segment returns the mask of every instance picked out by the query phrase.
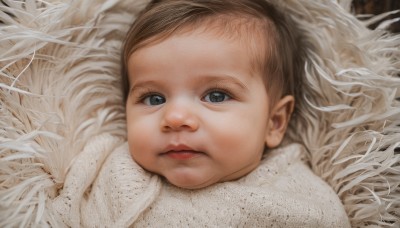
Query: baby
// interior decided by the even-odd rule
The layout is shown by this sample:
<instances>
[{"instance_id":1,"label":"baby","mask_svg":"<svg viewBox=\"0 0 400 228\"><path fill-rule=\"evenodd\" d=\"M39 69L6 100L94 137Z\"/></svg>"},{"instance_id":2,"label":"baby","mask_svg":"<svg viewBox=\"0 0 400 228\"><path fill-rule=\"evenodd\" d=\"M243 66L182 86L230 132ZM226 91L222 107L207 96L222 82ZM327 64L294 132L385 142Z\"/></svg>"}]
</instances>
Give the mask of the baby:
<instances>
[{"instance_id":1,"label":"baby","mask_svg":"<svg viewBox=\"0 0 400 228\"><path fill-rule=\"evenodd\" d=\"M305 58L303 43L295 25L271 4L264 0L166 0L151 2L135 21L128 33L122 56L122 73L126 104L127 132L128 143L118 148L107 158L93 184L81 197L76 197L76 191L64 189L55 206L68 225L94 227L100 226L119 227L133 226L142 227L194 227L198 226L237 227L348 227L349 223L340 200L328 185L311 172L301 159L303 148L297 144L281 147L291 115L296 112L295 99L301 99L300 91ZM79 210L71 209L75 202L79 203ZM79 211L79 215L69 215L71 211Z\"/></svg>"},{"instance_id":2,"label":"baby","mask_svg":"<svg viewBox=\"0 0 400 228\"><path fill-rule=\"evenodd\" d=\"M302 76L303 61L298 38L293 34L294 30L266 1L162 1L153 4L138 18L129 33L123 52L123 73L126 89L126 104L128 143L133 159L145 169L163 176L172 184L183 188L194 189L205 187L220 182L235 180L251 172L259 165L265 149L277 147L281 143L292 112L294 108L294 95Z\"/></svg>"}]
</instances>

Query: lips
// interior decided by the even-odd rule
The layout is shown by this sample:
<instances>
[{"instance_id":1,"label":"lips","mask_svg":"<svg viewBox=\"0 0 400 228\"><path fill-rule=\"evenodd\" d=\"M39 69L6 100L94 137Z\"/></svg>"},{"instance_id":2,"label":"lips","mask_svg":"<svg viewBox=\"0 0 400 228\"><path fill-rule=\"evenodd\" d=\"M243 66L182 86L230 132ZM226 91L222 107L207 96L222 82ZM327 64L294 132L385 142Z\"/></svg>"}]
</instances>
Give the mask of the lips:
<instances>
[{"instance_id":1,"label":"lips","mask_svg":"<svg viewBox=\"0 0 400 228\"><path fill-rule=\"evenodd\" d=\"M167 151L160 154L161 156L165 156L172 159L179 160L186 160L194 158L204 154L203 152L197 151L194 149L188 146L182 144L180 145L170 145L163 151Z\"/></svg>"}]
</instances>

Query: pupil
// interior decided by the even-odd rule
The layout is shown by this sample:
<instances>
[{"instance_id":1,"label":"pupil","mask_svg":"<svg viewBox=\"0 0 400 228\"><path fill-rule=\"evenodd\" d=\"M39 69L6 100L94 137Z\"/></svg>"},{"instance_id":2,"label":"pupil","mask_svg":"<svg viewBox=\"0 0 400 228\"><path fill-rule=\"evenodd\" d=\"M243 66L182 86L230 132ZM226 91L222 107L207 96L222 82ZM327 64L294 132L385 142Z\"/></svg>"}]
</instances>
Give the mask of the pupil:
<instances>
[{"instance_id":1,"label":"pupil","mask_svg":"<svg viewBox=\"0 0 400 228\"><path fill-rule=\"evenodd\" d=\"M220 102L224 101L225 95L219 92L214 92L210 94L210 101L213 102Z\"/></svg>"}]
</instances>

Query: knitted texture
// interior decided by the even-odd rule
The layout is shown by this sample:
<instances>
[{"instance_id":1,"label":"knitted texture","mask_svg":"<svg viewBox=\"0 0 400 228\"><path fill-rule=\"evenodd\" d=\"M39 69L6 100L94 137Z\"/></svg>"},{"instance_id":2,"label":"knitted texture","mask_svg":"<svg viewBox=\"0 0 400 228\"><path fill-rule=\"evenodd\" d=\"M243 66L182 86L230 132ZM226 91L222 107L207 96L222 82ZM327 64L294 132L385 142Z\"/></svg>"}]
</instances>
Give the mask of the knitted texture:
<instances>
[{"instance_id":1,"label":"knitted texture","mask_svg":"<svg viewBox=\"0 0 400 228\"><path fill-rule=\"evenodd\" d=\"M236 181L222 183L198 190L186 190L172 186L160 178L145 171L132 160L126 143L111 154L102 167L99 175L88 193L83 193L78 189L83 189L79 182L83 179L82 175L68 176L76 181L67 181L64 187L75 191L64 191L57 199L54 206L64 218L64 222L70 226L75 227L81 226L92 227L101 224L107 227L126 227L132 224L137 227L202 227L213 226L222 227L226 226L233 227L350 227L349 221L342 205L338 197L328 185L314 174L304 163L301 159L302 146L295 144L269 152L257 169L248 175ZM76 169L81 171L90 169L90 166L81 165L72 168L71 173ZM77 214L81 207L80 223Z\"/></svg>"}]
</instances>

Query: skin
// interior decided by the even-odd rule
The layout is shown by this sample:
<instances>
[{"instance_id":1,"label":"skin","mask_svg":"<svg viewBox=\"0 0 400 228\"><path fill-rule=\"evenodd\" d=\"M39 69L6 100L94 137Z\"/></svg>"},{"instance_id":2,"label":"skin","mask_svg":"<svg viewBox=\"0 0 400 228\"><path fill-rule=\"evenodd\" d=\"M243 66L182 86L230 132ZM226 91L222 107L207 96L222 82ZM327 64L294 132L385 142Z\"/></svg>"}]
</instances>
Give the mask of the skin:
<instances>
[{"instance_id":1,"label":"skin","mask_svg":"<svg viewBox=\"0 0 400 228\"><path fill-rule=\"evenodd\" d=\"M173 35L159 42L146 45L133 53L128 60L128 71L130 86L130 91L126 105L128 142L130 152L134 160L146 170L163 176L173 185L189 189L197 189L221 182L235 180L249 173L259 165L265 146L272 148L280 144L293 108L294 100L292 96L287 96L271 105L261 73L251 68L251 54L243 42L236 39L224 39L210 32L196 30Z\"/></svg>"}]
</instances>

